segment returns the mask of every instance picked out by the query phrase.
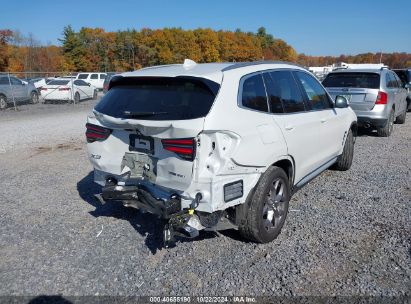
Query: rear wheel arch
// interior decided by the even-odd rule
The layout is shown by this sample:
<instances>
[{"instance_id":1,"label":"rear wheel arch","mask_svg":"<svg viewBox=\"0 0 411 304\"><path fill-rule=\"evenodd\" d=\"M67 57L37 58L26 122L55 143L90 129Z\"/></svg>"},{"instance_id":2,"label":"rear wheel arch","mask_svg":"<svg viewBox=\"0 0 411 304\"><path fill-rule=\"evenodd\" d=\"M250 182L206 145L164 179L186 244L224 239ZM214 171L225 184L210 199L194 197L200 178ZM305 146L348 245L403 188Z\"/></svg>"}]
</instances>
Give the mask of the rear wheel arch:
<instances>
[{"instance_id":1,"label":"rear wheel arch","mask_svg":"<svg viewBox=\"0 0 411 304\"><path fill-rule=\"evenodd\" d=\"M287 175L289 180L290 186L292 188L294 182L295 170L294 160L290 157L291 158L285 158L277 161L271 165L271 167L275 166L280 168L284 170Z\"/></svg>"},{"instance_id":2,"label":"rear wheel arch","mask_svg":"<svg viewBox=\"0 0 411 304\"><path fill-rule=\"evenodd\" d=\"M244 222L247 216L248 210L249 208L256 189L258 186L261 180L268 170L273 167L278 167L282 169L286 174L288 178L289 182L289 189L292 189L293 187L295 173L294 169L295 167L293 158L289 155L287 158L283 158L268 166L265 172L263 172L257 182L254 186L249 192L246 198L244 203L236 206L236 224L241 226Z\"/></svg>"},{"instance_id":3,"label":"rear wheel arch","mask_svg":"<svg viewBox=\"0 0 411 304\"><path fill-rule=\"evenodd\" d=\"M358 126L357 122L353 122L350 127L351 132L352 131L354 138L357 137L358 131Z\"/></svg>"}]
</instances>

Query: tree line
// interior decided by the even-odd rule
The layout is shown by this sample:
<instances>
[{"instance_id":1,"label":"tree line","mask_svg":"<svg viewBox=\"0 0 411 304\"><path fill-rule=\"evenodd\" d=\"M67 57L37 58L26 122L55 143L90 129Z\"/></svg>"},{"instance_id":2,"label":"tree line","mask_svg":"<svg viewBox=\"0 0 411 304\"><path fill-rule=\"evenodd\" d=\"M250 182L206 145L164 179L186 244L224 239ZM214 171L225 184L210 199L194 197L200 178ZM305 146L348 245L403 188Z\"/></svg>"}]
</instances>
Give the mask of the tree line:
<instances>
[{"instance_id":1,"label":"tree line","mask_svg":"<svg viewBox=\"0 0 411 304\"><path fill-rule=\"evenodd\" d=\"M188 58L200 63L209 62L234 62L264 60L279 60L295 62L305 66L322 66L338 62L357 63L377 63L381 61L393 68L407 67L411 66L411 54L405 53L393 53L389 54L369 53L352 56L342 55L338 57L328 56L309 56L297 53L294 48L282 40L278 39L267 33L264 27L259 28L256 33L238 30L234 31L217 31L210 29L199 28L194 30L184 30L180 28L167 28L154 30L145 28L138 31L134 29L114 32L107 32L101 28L93 28L83 27L77 32L70 26L65 26L60 40L62 46L50 45L44 46L36 40L32 34L25 36L18 31L0 30L0 71L20 72L25 71L42 72L115 71L119 72L133 70L148 66L165 64L182 63L184 59Z\"/></svg>"}]
</instances>

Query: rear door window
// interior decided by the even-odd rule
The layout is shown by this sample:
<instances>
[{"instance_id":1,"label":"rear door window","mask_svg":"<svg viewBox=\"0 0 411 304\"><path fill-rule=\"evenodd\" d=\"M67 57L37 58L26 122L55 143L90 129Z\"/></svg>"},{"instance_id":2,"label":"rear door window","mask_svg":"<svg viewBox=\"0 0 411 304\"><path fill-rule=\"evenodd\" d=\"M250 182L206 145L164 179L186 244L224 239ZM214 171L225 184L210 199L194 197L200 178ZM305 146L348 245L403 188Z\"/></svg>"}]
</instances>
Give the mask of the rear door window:
<instances>
[{"instance_id":1,"label":"rear door window","mask_svg":"<svg viewBox=\"0 0 411 304\"><path fill-rule=\"evenodd\" d=\"M264 74L263 72L263 77L266 88L267 93L270 107L270 111L273 113L283 113L284 111L281 98L281 93L278 85L273 80L270 74L271 73L266 72Z\"/></svg>"},{"instance_id":2,"label":"rear door window","mask_svg":"<svg viewBox=\"0 0 411 304\"><path fill-rule=\"evenodd\" d=\"M303 93L305 93L305 96L308 102L308 104L311 110L318 110L327 109L331 108L331 104L326 92L317 80L313 77L306 73L302 72L295 72L296 77L300 83L303 89Z\"/></svg>"},{"instance_id":3,"label":"rear door window","mask_svg":"<svg viewBox=\"0 0 411 304\"><path fill-rule=\"evenodd\" d=\"M378 89L380 85L380 75L376 73L356 72L343 72L339 73L329 73L322 83L326 87L344 87L363 88Z\"/></svg>"},{"instance_id":4,"label":"rear door window","mask_svg":"<svg viewBox=\"0 0 411 304\"><path fill-rule=\"evenodd\" d=\"M281 100L283 108L285 113L289 113L300 112L305 111L305 107L304 100L302 96L299 88L291 72L289 71L275 71L269 73L273 81L273 85L270 90L269 96L275 96Z\"/></svg>"},{"instance_id":5,"label":"rear door window","mask_svg":"<svg viewBox=\"0 0 411 304\"><path fill-rule=\"evenodd\" d=\"M387 73L386 76L386 87L389 88L395 88L397 87L397 83L396 80L391 73Z\"/></svg>"},{"instance_id":6,"label":"rear door window","mask_svg":"<svg viewBox=\"0 0 411 304\"><path fill-rule=\"evenodd\" d=\"M390 73L391 77L393 80L393 84L395 88L397 88L401 87L401 82L398 78L395 73L391 72Z\"/></svg>"},{"instance_id":7,"label":"rear door window","mask_svg":"<svg viewBox=\"0 0 411 304\"><path fill-rule=\"evenodd\" d=\"M263 81L261 73L254 75L247 78L243 81L241 89L241 97L242 105L247 108L253 109L259 111L268 112L267 98Z\"/></svg>"},{"instance_id":8,"label":"rear door window","mask_svg":"<svg viewBox=\"0 0 411 304\"><path fill-rule=\"evenodd\" d=\"M98 79L98 74L91 74L90 79Z\"/></svg>"},{"instance_id":9,"label":"rear door window","mask_svg":"<svg viewBox=\"0 0 411 304\"><path fill-rule=\"evenodd\" d=\"M22 85L22 83L19 79L12 77L10 77L10 81L12 85Z\"/></svg>"},{"instance_id":10,"label":"rear door window","mask_svg":"<svg viewBox=\"0 0 411 304\"><path fill-rule=\"evenodd\" d=\"M74 83L75 85L80 86L88 86L88 85L85 81L81 80L75 80Z\"/></svg>"},{"instance_id":11,"label":"rear door window","mask_svg":"<svg viewBox=\"0 0 411 304\"><path fill-rule=\"evenodd\" d=\"M106 74L100 74L100 79L105 79L106 78Z\"/></svg>"},{"instance_id":12,"label":"rear door window","mask_svg":"<svg viewBox=\"0 0 411 304\"><path fill-rule=\"evenodd\" d=\"M0 77L0 85L9 85L9 81L8 77Z\"/></svg>"},{"instance_id":13,"label":"rear door window","mask_svg":"<svg viewBox=\"0 0 411 304\"><path fill-rule=\"evenodd\" d=\"M117 118L123 118L147 120L181 120L194 119L206 116L210 110L220 86L212 81L205 79L192 77L128 77L116 79L112 87L95 108L96 111Z\"/></svg>"}]
</instances>

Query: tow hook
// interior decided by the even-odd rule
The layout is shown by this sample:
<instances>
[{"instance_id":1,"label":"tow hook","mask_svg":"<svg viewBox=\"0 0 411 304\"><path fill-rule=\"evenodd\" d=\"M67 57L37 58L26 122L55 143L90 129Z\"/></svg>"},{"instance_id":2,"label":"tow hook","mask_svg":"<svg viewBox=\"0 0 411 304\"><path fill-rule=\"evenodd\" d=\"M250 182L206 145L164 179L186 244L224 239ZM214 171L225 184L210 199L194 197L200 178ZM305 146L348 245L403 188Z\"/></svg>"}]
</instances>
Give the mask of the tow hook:
<instances>
[{"instance_id":1,"label":"tow hook","mask_svg":"<svg viewBox=\"0 0 411 304\"><path fill-rule=\"evenodd\" d=\"M196 209L198 206L203 197L201 193L199 191L195 196L195 198L193 202L191 203L190 208L192 209Z\"/></svg>"}]
</instances>

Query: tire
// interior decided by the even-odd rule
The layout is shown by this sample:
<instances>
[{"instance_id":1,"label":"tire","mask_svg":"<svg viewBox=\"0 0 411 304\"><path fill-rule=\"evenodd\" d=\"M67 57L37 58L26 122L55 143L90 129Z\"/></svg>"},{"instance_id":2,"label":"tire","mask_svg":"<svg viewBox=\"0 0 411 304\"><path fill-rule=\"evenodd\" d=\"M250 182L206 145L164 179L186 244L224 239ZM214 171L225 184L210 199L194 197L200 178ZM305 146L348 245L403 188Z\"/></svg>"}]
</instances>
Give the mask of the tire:
<instances>
[{"instance_id":1,"label":"tire","mask_svg":"<svg viewBox=\"0 0 411 304\"><path fill-rule=\"evenodd\" d=\"M4 95L0 95L0 110L3 110L7 108L7 100L5 96Z\"/></svg>"},{"instance_id":2,"label":"tire","mask_svg":"<svg viewBox=\"0 0 411 304\"><path fill-rule=\"evenodd\" d=\"M404 124L406 119L407 110L405 110L402 114L397 117L395 122L398 124Z\"/></svg>"},{"instance_id":3,"label":"tire","mask_svg":"<svg viewBox=\"0 0 411 304\"><path fill-rule=\"evenodd\" d=\"M30 100L32 104L37 104L39 101L39 97L38 93L33 91L34 92L31 92L30 96Z\"/></svg>"},{"instance_id":4,"label":"tire","mask_svg":"<svg viewBox=\"0 0 411 304\"><path fill-rule=\"evenodd\" d=\"M94 90L92 99L95 100L97 99L97 90Z\"/></svg>"},{"instance_id":5,"label":"tire","mask_svg":"<svg viewBox=\"0 0 411 304\"><path fill-rule=\"evenodd\" d=\"M267 243L273 241L280 233L285 221L288 211L290 196L289 181L287 176L283 169L273 166L268 169L263 175L257 185L254 193L248 207L245 223L240 226L239 230L242 236L247 239L259 243Z\"/></svg>"},{"instance_id":6,"label":"tire","mask_svg":"<svg viewBox=\"0 0 411 304\"><path fill-rule=\"evenodd\" d=\"M351 129L350 129L347 135L342 154L337 158L337 162L332 166L332 169L341 171L345 171L349 170L352 164L354 152L354 137Z\"/></svg>"},{"instance_id":7,"label":"tire","mask_svg":"<svg viewBox=\"0 0 411 304\"><path fill-rule=\"evenodd\" d=\"M391 109L391 111L388 118L386 123L384 127L378 128L377 129L377 133L379 137L389 137L391 134L393 130L394 120L394 109Z\"/></svg>"},{"instance_id":8,"label":"tire","mask_svg":"<svg viewBox=\"0 0 411 304\"><path fill-rule=\"evenodd\" d=\"M74 103L76 104L80 102L80 96L78 92L76 92L74 96Z\"/></svg>"}]
</instances>

